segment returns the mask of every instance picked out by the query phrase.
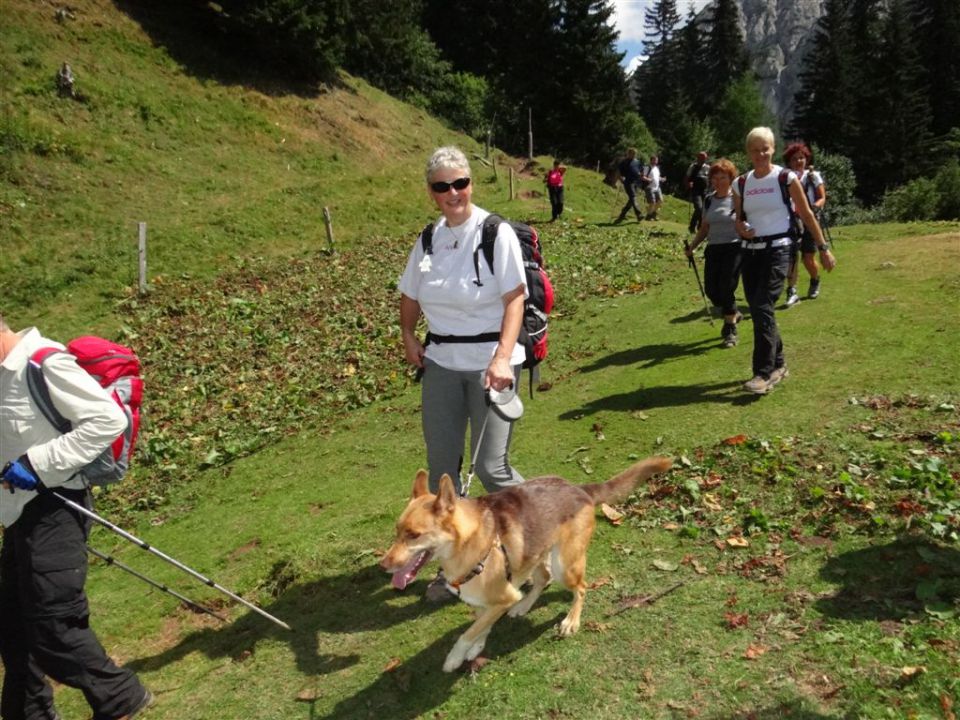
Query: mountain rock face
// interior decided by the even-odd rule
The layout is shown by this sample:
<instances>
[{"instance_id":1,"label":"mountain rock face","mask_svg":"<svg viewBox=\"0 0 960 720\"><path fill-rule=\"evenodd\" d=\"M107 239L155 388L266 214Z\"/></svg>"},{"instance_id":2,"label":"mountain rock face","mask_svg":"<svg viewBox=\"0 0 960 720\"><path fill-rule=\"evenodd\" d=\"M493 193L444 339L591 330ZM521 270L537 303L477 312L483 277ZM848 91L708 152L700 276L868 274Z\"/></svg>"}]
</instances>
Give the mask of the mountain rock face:
<instances>
[{"instance_id":1,"label":"mountain rock face","mask_svg":"<svg viewBox=\"0 0 960 720\"><path fill-rule=\"evenodd\" d=\"M783 127L792 115L794 95L800 88L799 74L806 54L812 45L813 33L817 21L824 12L824 0L740 0L741 25L754 70L759 78L765 103L775 114Z\"/></svg>"}]
</instances>

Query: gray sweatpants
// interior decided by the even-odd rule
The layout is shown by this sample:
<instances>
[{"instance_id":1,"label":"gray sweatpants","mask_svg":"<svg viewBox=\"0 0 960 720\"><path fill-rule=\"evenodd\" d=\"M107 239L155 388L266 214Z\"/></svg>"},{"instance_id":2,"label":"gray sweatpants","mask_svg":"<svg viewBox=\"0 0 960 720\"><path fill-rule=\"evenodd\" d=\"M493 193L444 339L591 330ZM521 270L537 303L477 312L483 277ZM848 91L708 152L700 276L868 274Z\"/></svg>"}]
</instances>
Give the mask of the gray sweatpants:
<instances>
[{"instance_id":1,"label":"gray sweatpants","mask_svg":"<svg viewBox=\"0 0 960 720\"><path fill-rule=\"evenodd\" d=\"M429 469L429 486L432 493L438 492L440 477L445 473L450 475L459 493L461 488L459 472L464 460L469 468L470 458L474 456L485 418L487 418L475 470L485 489L491 492L522 483L525 479L510 466L508 453L514 423L503 419L487 407L483 385L483 371L452 371L426 359L422 385L422 422ZM464 443L468 422L471 430L470 455L464 458ZM515 387L518 387L520 366L515 366Z\"/></svg>"}]
</instances>

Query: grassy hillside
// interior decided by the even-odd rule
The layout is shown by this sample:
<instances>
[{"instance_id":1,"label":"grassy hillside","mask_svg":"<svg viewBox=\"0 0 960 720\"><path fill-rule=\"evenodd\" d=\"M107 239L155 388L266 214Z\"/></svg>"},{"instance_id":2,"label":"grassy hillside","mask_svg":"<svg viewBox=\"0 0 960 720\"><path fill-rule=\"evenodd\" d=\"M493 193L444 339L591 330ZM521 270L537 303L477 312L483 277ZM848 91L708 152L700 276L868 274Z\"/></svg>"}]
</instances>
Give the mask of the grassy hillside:
<instances>
[{"instance_id":1,"label":"grassy hillside","mask_svg":"<svg viewBox=\"0 0 960 720\"><path fill-rule=\"evenodd\" d=\"M344 76L339 87L291 91L269 77L230 69L229 58L217 58L208 37L192 26L182 7L159 4L81 0L70 5L70 17L58 23L54 5L23 0L5 0L0 18L0 90L4 102L0 122L0 225L4 259L0 272L0 295L15 321L37 323L65 335L90 324L116 330L111 311L137 281L137 221L148 222L149 276L213 276L229 256L295 255L326 246L321 207L331 208L337 245L354 246L383 235L412 236L433 213L423 190L422 167L433 147L454 141L473 154L481 148L420 111L396 101L356 79ZM524 206L507 204L507 168L501 168L498 182L477 162L478 201L506 211ZM63 60L72 64L80 100L58 98L53 77ZM572 172L571 184L590 184L590 194L601 198L604 188L594 174ZM517 189L526 196L542 186L526 172ZM507 157L504 162L522 172L524 166Z\"/></svg>"},{"instance_id":2,"label":"grassy hillside","mask_svg":"<svg viewBox=\"0 0 960 720\"><path fill-rule=\"evenodd\" d=\"M229 616L229 625L193 613L114 568L93 565L89 585L94 622L109 652L141 673L160 701L143 720L516 717L521 718L947 718L960 700L960 556L960 423L955 366L960 347L960 225L866 226L834 230L840 267L825 280L822 298L779 314L791 376L765 399L738 391L749 372L749 324L737 349L722 350L680 249L688 207L671 199L662 222L608 226L623 199L586 169L570 169L567 221L541 227L558 294L545 382L518 427L513 460L525 476L557 472L576 482L597 482L647 453L675 456L678 470L632 497L618 526L601 519L588 564L590 587L581 635L558 643L552 631L570 596L554 585L527 618L501 621L494 629L479 673L442 674L442 658L470 618L465 605L436 608L419 602L424 581L397 595L376 565L423 457L417 389L404 371L397 335L395 279L416 231L432 214L420 168L434 145L454 141L477 153L477 145L351 77L322 92L286 87L264 72L241 77L190 22L162 3L78 0L62 24L47 3L5 0L0 13L0 79L3 95L0 167L0 305L15 326L35 323L61 338L94 329L130 340L149 370L147 416L133 476L97 506L155 545L256 602L295 627L283 633L99 528L90 543ZM498 174L475 162L478 204L539 223L549 216L534 166L506 157ZM150 223L152 293L136 299L136 221ZM63 59L73 65L82 101L56 98L52 76ZM57 703L64 720L88 717L80 694L58 687ZM324 254L323 205L333 211L338 253ZM625 601L683 585L649 605L623 609ZM519 198L508 202L507 166L517 169Z\"/></svg>"}]
</instances>

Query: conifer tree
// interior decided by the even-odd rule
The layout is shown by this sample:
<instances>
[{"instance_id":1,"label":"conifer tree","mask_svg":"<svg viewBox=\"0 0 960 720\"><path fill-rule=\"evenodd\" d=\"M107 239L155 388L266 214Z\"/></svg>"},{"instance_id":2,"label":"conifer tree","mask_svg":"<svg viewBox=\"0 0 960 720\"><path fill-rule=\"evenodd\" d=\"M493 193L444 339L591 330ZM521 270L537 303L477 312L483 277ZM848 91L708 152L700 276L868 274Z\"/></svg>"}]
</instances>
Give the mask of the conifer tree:
<instances>
[{"instance_id":1,"label":"conifer tree","mask_svg":"<svg viewBox=\"0 0 960 720\"><path fill-rule=\"evenodd\" d=\"M706 42L706 63L707 85L710 90L709 103L714 104L723 96L729 86L740 78L749 66L749 58L745 48L744 38L740 29L738 5L735 0L715 0Z\"/></svg>"},{"instance_id":2,"label":"conifer tree","mask_svg":"<svg viewBox=\"0 0 960 720\"><path fill-rule=\"evenodd\" d=\"M646 35L645 47L648 54L654 49L662 46L673 37L674 31L680 20L677 8L676 0L656 0L651 7L646 10L644 16L644 26L646 30Z\"/></svg>"},{"instance_id":3,"label":"conifer tree","mask_svg":"<svg viewBox=\"0 0 960 720\"><path fill-rule=\"evenodd\" d=\"M960 128L960 3L955 0L913 0L909 4L914 31L914 44L920 54L921 62L924 69L924 83L928 89L932 116L931 129L936 136L943 137L953 128Z\"/></svg>"},{"instance_id":4,"label":"conifer tree","mask_svg":"<svg viewBox=\"0 0 960 720\"><path fill-rule=\"evenodd\" d=\"M854 144L856 131L855 127L854 58L848 44L849 24L849 0L827 0L823 14L815 26L812 47L805 56L799 76L801 85L794 98L794 113L788 134L817 144L830 152L849 154Z\"/></svg>"},{"instance_id":5,"label":"conifer tree","mask_svg":"<svg viewBox=\"0 0 960 720\"><path fill-rule=\"evenodd\" d=\"M865 123L871 135L861 137L859 144L861 150L855 158L861 194L871 199L878 197L886 189L916 177L929 167L923 161L926 146L929 139L930 109L919 54L913 42L912 29L905 0L889 0L888 10L882 19L879 50L875 70L877 78L885 78L881 92L870 93L873 98L869 122Z\"/></svg>"}]
</instances>

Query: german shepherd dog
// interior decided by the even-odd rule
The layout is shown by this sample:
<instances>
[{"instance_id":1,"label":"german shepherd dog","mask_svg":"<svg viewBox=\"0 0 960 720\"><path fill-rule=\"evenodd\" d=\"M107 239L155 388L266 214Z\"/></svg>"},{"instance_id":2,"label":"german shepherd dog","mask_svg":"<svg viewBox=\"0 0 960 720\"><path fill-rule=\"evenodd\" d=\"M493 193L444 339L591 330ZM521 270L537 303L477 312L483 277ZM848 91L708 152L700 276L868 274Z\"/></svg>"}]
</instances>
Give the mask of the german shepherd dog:
<instances>
[{"instance_id":1,"label":"german shepherd dog","mask_svg":"<svg viewBox=\"0 0 960 720\"><path fill-rule=\"evenodd\" d=\"M571 608L559 627L559 636L566 637L578 631L586 589L585 575L586 551L595 528L595 505L623 501L639 483L672 467L670 458L650 457L630 467L603 484L573 485L556 476L543 476L477 499L459 498L449 475L442 476L437 496L429 492L427 471L419 470L414 481L411 498L396 524L396 539L379 564L393 575L392 585L403 590L431 558L438 558L450 590L478 610L476 620L457 641L444 661L443 670L450 673L480 654L493 624L505 613L514 618L526 614L555 575L574 593ZM519 589L529 580L533 583L526 595Z\"/></svg>"}]
</instances>

